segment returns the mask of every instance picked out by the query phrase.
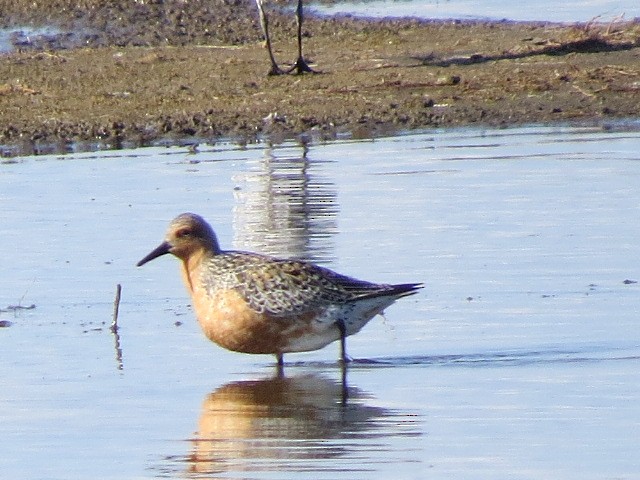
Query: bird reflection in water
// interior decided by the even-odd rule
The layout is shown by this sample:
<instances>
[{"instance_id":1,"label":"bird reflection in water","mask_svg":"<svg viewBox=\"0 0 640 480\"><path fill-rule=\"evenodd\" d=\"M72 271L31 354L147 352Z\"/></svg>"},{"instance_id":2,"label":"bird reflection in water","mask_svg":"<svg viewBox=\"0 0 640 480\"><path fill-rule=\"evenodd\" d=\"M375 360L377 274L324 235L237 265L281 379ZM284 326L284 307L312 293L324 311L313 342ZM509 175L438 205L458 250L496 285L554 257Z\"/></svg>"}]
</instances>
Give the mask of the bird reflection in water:
<instances>
[{"instance_id":1,"label":"bird reflection in water","mask_svg":"<svg viewBox=\"0 0 640 480\"><path fill-rule=\"evenodd\" d=\"M234 247L240 250L257 251L261 253L283 258L295 258L318 263L326 263L334 260L333 252L334 248L333 238L337 232L337 191L334 184L322 176L322 163L308 159L306 151L299 155L276 155L272 149L266 149L263 158L251 164L249 169L234 177L236 204L234 208Z\"/></svg>"},{"instance_id":2,"label":"bird reflection in water","mask_svg":"<svg viewBox=\"0 0 640 480\"><path fill-rule=\"evenodd\" d=\"M349 401L345 394L346 384L331 380L319 374L306 374L292 377L280 375L265 379L231 382L217 389L204 399L197 432L192 441L192 453L184 459L188 464L188 473L199 476L238 472L283 471L313 472L327 467L322 461L348 455L354 447L350 442L340 442L341 439L362 438L368 430L376 430L377 420L390 414L385 409L366 405L363 401L365 395L357 389L349 387ZM350 468L362 468L350 463Z\"/></svg>"}]
</instances>

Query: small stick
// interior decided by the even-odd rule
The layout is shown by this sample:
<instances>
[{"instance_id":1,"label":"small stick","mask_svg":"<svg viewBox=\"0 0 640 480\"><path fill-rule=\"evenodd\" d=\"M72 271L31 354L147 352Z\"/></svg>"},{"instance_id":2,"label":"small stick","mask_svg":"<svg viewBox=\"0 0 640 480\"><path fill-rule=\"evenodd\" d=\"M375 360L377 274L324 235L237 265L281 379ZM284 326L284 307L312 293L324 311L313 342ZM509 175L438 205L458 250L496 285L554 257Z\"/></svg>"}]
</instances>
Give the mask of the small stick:
<instances>
[{"instance_id":1,"label":"small stick","mask_svg":"<svg viewBox=\"0 0 640 480\"><path fill-rule=\"evenodd\" d=\"M113 333L116 333L118 329L118 319L119 307L121 295L121 284L117 284L116 289L116 293L114 302L113 319L111 324L110 329Z\"/></svg>"},{"instance_id":2,"label":"small stick","mask_svg":"<svg viewBox=\"0 0 640 480\"><path fill-rule=\"evenodd\" d=\"M117 365L118 370L123 370L122 349L120 343L120 336L118 332L119 329L118 324L118 317L121 294L122 289L120 284L117 284L116 289L116 293L114 302L114 306L112 323L110 327L110 330L114 335Z\"/></svg>"}]
</instances>

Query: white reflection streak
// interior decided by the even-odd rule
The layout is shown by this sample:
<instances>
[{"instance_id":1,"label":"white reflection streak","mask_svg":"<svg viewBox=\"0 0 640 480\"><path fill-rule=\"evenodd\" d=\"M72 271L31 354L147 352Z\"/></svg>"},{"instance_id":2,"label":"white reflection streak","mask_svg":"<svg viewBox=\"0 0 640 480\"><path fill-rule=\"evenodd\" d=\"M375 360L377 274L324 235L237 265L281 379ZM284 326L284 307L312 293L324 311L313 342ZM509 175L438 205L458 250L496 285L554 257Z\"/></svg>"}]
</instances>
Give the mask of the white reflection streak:
<instances>
[{"instance_id":1,"label":"white reflection streak","mask_svg":"<svg viewBox=\"0 0 640 480\"><path fill-rule=\"evenodd\" d=\"M334 247L331 238L336 232L336 214L338 209L335 188L331 182L322 181L313 171L312 162L306 156L298 157L276 157L271 149L267 149L263 158L251 165L251 168L233 178L236 183L235 194L236 203L233 210L234 246L239 249L259 252L280 257L299 258L319 262L332 260Z\"/></svg>"}]
</instances>

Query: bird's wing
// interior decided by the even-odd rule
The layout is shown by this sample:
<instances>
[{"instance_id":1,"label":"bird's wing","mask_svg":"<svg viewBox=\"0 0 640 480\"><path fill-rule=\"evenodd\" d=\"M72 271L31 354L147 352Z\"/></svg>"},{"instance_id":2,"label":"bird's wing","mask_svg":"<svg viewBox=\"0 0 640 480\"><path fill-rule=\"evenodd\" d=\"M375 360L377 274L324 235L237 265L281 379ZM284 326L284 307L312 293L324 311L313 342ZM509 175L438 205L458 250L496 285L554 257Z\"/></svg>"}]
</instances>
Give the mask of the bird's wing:
<instances>
[{"instance_id":1,"label":"bird's wing","mask_svg":"<svg viewBox=\"0 0 640 480\"><path fill-rule=\"evenodd\" d=\"M225 264L216 279L226 288L231 288L238 292L255 311L276 316L296 315L324 309L329 306L359 299L380 296L388 296L399 297L413 293L419 288L420 284L387 285L368 282L355 279L307 262L294 260L283 260L257 254L233 251L233 255L224 260ZM213 261L224 261L218 255Z\"/></svg>"},{"instance_id":2,"label":"bird's wing","mask_svg":"<svg viewBox=\"0 0 640 480\"><path fill-rule=\"evenodd\" d=\"M256 262L254 258L242 268L237 269L235 273L236 284L234 289L240 293L254 310L277 316L284 316L322 309L332 304L340 304L359 296L378 291L381 286L340 275L328 269L305 262L293 260L279 260L266 257L263 262Z\"/></svg>"}]
</instances>

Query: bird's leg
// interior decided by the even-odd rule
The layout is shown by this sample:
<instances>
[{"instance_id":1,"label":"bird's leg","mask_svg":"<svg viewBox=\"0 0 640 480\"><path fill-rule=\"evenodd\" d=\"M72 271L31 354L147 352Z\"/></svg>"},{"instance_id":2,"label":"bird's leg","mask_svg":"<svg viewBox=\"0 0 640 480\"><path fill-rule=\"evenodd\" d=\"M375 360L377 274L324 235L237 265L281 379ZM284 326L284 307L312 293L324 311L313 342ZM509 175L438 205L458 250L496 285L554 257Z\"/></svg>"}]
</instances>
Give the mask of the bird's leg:
<instances>
[{"instance_id":1,"label":"bird's leg","mask_svg":"<svg viewBox=\"0 0 640 480\"><path fill-rule=\"evenodd\" d=\"M283 354L281 353L277 353L276 356L276 366L277 376L279 377L283 377L284 375L284 365Z\"/></svg>"},{"instance_id":2,"label":"bird's leg","mask_svg":"<svg viewBox=\"0 0 640 480\"><path fill-rule=\"evenodd\" d=\"M266 14L264 10L263 0L256 0L257 7L258 7L260 22L263 32L267 49L271 64L271 68L267 75L277 75L285 73L278 66L276 61L272 50L268 27L268 20Z\"/></svg>"},{"instance_id":3,"label":"bird's leg","mask_svg":"<svg viewBox=\"0 0 640 480\"><path fill-rule=\"evenodd\" d=\"M340 339L340 344L341 358L339 362L341 369L341 389L342 393L341 398L343 407L347 405L348 397L348 392L347 377L348 365L351 360L347 357L346 352L346 328L345 324L343 320L338 320L336 323L341 334Z\"/></svg>"},{"instance_id":4,"label":"bird's leg","mask_svg":"<svg viewBox=\"0 0 640 480\"><path fill-rule=\"evenodd\" d=\"M297 30L298 57L295 63L287 72L288 73L295 71L296 74L302 74L306 72L312 73L316 73L307 63L303 58L302 49L302 35L303 13L303 0L298 0L296 12Z\"/></svg>"},{"instance_id":5,"label":"bird's leg","mask_svg":"<svg viewBox=\"0 0 640 480\"><path fill-rule=\"evenodd\" d=\"M341 368L341 405L346 406L348 402L348 396L349 394L347 380L347 370L348 372L347 364L342 363Z\"/></svg>"},{"instance_id":6,"label":"bird's leg","mask_svg":"<svg viewBox=\"0 0 640 480\"><path fill-rule=\"evenodd\" d=\"M340 332L340 360L342 364L343 368L352 360L346 355L346 327L343 320L337 320L336 324Z\"/></svg>"}]
</instances>

